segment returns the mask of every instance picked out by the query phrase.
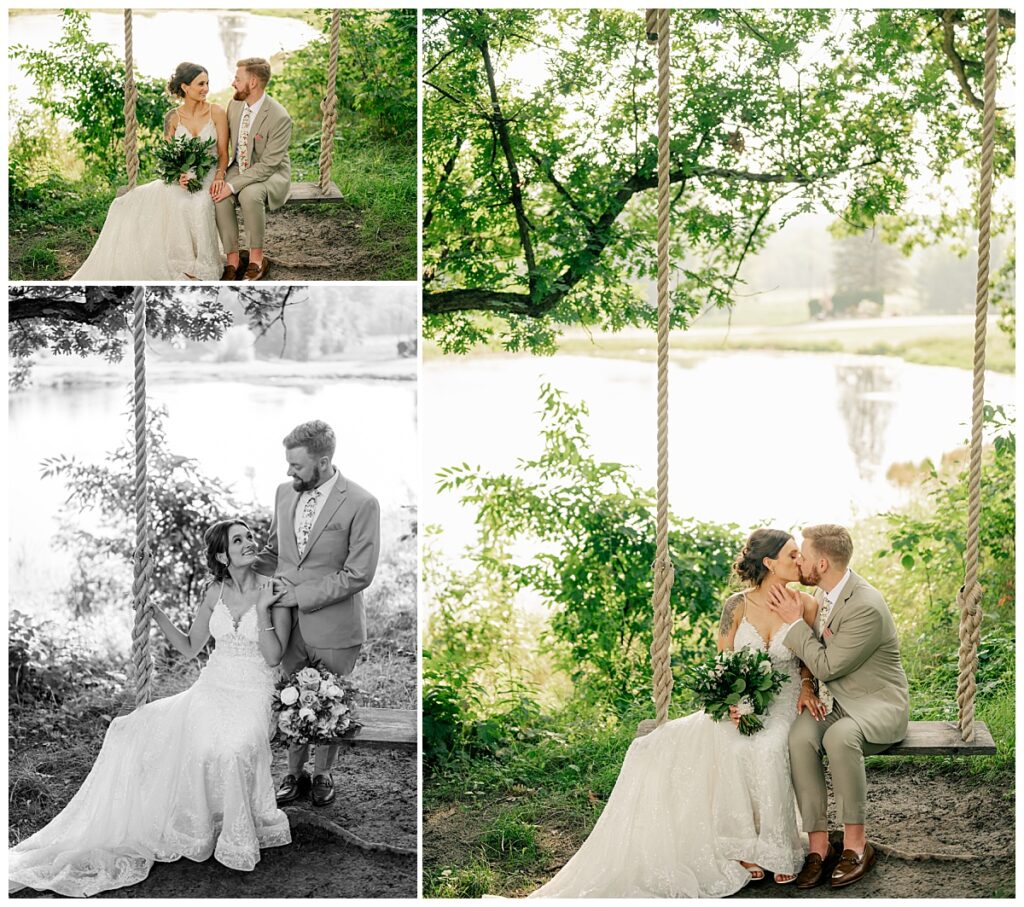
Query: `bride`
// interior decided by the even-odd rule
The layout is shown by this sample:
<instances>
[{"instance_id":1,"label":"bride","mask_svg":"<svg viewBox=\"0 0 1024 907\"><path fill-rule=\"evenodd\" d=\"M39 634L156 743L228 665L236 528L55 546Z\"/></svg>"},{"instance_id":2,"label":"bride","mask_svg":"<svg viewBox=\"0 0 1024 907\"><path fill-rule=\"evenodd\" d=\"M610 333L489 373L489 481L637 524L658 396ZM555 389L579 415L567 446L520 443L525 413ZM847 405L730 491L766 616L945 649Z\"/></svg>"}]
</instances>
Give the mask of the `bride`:
<instances>
[{"instance_id":1,"label":"bride","mask_svg":"<svg viewBox=\"0 0 1024 907\"><path fill-rule=\"evenodd\" d=\"M604 810L588 839L557 875L530 897L724 897L772 872L780 885L793 882L802 865L805 852L798 832L796 806L790 778L788 732L800 709L809 708L816 717L824 712L812 689L810 673L782 643L787 627L768 607L771 589L799 580L799 550L792 536L779 530L761 529L753 532L733 567L748 588L725 601L718 639L719 651L743 647L768 651L774 667L790 676L764 717L764 729L747 738L731 722L716 722L700 711L668 723L631 744L614 788ZM813 597L804 594L804 620L813 627L817 606Z\"/></svg>"},{"instance_id":2,"label":"bride","mask_svg":"<svg viewBox=\"0 0 1024 907\"><path fill-rule=\"evenodd\" d=\"M215 221L214 205L210 192L214 183L223 183L228 161L228 123L224 109L206 101L210 84L207 71L199 65L185 62L179 65L167 85L168 92L183 102L168 114L165 123L165 139L185 136L216 139L216 168L211 168L198 191L191 194L185 186L188 178L183 174L178 184L168 184L158 179L135 188L112 202L102 231L88 258L71 280L220 280L223 267Z\"/></svg>"},{"instance_id":3,"label":"bride","mask_svg":"<svg viewBox=\"0 0 1024 907\"><path fill-rule=\"evenodd\" d=\"M274 688L273 666L279 664L290 633L290 609L275 607L272 586L251 569L258 553L253 534L241 520L222 520L206 531L207 562L214 579L186 635L156 608L156 622L170 643L189 659L197 655L212 634L217 645L197 680L187 691L148 704L111 722L97 760L75 797L48 825L9 851L9 890L29 888L80 897L135 884L146 878L155 861L168 862L184 857L199 862L211 857L235 870L252 870L260 858L260 849L288 844L291 839L287 816L277 808L271 773L271 704Z\"/></svg>"}]
</instances>

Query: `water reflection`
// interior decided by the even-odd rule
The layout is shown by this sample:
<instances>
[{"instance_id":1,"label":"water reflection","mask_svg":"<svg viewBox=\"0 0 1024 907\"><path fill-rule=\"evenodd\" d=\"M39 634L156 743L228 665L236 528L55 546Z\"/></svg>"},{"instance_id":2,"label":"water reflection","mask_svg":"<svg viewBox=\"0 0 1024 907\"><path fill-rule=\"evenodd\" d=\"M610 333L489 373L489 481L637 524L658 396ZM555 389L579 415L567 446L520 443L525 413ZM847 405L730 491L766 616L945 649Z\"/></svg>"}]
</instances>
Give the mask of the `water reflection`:
<instances>
[{"instance_id":1,"label":"water reflection","mask_svg":"<svg viewBox=\"0 0 1024 907\"><path fill-rule=\"evenodd\" d=\"M900 360L840 355L744 352L693 355L685 367L673 361L670 370L670 506L680 515L750 527L770 522L785 528L812 522L850 522L906 503L909 491L885 479L889 464L939 459L944 452L959 448L968 435L972 377L968 371L909 364ZM453 558L474 536L473 512L460 506L454 494L436 494L436 472L449 465L465 462L491 472L516 470L517 460L540 453L537 391L544 380L589 405L587 426L597 458L631 465L638 482L653 488L656 474L656 389L653 363L560 355L544 359L481 356L467 360L427 360L422 380L424 522L444 526L444 551ZM988 374L985 396L994 403L1014 402L1014 376ZM806 409L812 394L819 407L813 425L807 424ZM934 400L949 401L940 418L934 412Z\"/></svg>"},{"instance_id":2,"label":"water reflection","mask_svg":"<svg viewBox=\"0 0 1024 907\"><path fill-rule=\"evenodd\" d=\"M227 62L242 60L241 49L245 25L245 17L237 13L228 12L218 16L218 27L222 45L224 49L224 57Z\"/></svg>"},{"instance_id":3,"label":"water reflection","mask_svg":"<svg viewBox=\"0 0 1024 907\"><path fill-rule=\"evenodd\" d=\"M836 364L835 378L839 391L839 408L845 422L848 441L860 479L872 482L880 472L886 444L886 437L894 408L894 402L891 396L895 383L895 376L889 363L867 360L867 364Z\"/></svg>"}]
</instances>

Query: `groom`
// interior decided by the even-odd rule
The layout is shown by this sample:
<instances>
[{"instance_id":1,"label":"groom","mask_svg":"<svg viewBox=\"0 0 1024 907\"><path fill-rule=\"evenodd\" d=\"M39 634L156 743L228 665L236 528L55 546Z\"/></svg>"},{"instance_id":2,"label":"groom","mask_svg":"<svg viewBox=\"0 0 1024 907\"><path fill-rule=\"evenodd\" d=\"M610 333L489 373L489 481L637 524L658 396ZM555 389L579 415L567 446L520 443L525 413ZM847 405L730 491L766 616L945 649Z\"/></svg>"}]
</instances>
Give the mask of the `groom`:
<instances>
[{"instance_id":1,"label":"groom","mask_svg":"<svg viewBox=\"0 0 1024 907\"><path fill-rule=\"evenodd\" d=\"M289 643L281 663L284 671L290 674L316 661L337 675L351 674L366 636L366 621L362 593L373 581L379 554L379 506L375 497L341 474L333 464L336 442L334 431L319 419L298 425L283 440L291 481L278 487L269 537L254 566L258 573L274 576L275 592L284 592L277 605L295 608ZM316 746L313 779L304 771L309 745L291 745L288 754L288 771L277 793L277 804L290 803L311 790L311 802L324 807L336 798L331 773L338 746Z\"/></svg>"},{"instance_id":2,"label":"groom","mask_svg":"<svg viewBox=\"0 0 1024 907\"><path fill-rule=\"evenodd\" d=\"M226 255L226 264L221 280L236 281L240 262L236 205L241 207L250 243L249 264L241 279L248 281L265 279L270 263L263 250L267 207L272 211L284 206L290 191L290 161L288 153L292 127L291 119L283 107L265 92L272 72L266 59L253 57L239 61L233 83L235 94L227 109L229 128L229 166L223 180L215 180L210 189L214 202L217 227Z\"/></svg>"},{"instance_id":3,"label":"groom","mask_svg":"<svg viewBox=\"0 0 1024 907\"><path fill-rule=\"evenodd\" d=\"M895 622L881 594L849 568L854 546L847 528L826 524L804 528L799 563L801 584L817 587L818 635L803 621L799 592L788 589L775 593L770 607L787 623L793 624L784 637L784 644L800 658L819 682L819 697L829 712L819 720L806 708L792 725L789 737L792 777L804 830L808 832L810 849L796 883L798 888L813 888L831 871L831 888L845 887L861 879L875 862L875 851L865 837L866 779L863 756L878 754L905 737L909 718L908 683L902 666ZM829 842L827 830L827 796L822 755L828 756L839 821L844 825L843 854L837 855Z\"/></svg>"}]
</instances>

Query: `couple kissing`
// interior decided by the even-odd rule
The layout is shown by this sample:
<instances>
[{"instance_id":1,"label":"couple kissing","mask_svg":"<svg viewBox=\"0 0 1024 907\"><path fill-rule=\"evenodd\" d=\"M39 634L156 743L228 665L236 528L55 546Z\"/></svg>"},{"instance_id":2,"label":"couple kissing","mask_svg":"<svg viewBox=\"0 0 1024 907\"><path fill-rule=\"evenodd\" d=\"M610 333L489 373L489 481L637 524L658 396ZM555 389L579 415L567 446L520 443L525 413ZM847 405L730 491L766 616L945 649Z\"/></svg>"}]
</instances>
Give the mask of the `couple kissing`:
<instances>
[{"instance_id":1,"label":"couple kissing","mask_svg":"<svg viewBox=\"0 0 1024 907\"><path fill-rule=\"evenodd\" d=\"M745 648L768 654L774 669L788 676L764 717L764 729L746 737L734 726L738 720L715 722L703 710L669 722L631 744L611 795L589 838L559 873L530 897L725 897L773 873L775 883L809 889L826 882L836 889L856 883L871 869L876 855L866 836L866 755L878 754L905 737L909 719L909 696L894 619L880 593L850 568L854 542L843 526L827 524L805 527L800 546L789 533L769 528L753 531L733 567L745 587L724 603L717 641L719 652ZM843 849L837 854L828 841L825 756L829 762L838 820L843 826ZM789 587L797 582L815 589L813 596Z\"/></svg>"}]
</instances>

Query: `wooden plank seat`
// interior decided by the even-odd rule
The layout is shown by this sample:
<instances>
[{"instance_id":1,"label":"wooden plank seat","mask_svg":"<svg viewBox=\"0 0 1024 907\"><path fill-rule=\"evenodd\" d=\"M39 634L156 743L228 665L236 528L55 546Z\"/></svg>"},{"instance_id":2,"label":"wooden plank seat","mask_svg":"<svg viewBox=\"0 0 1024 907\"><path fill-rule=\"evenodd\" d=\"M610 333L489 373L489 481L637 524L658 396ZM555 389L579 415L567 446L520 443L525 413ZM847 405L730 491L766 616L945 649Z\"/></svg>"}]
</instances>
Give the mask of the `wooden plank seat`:
<instances>
[{"instance_id":1,"label":"wooden plank seat","mask_svg":"<svg viewBox=\"0 0 1024 907\"><path fill-rule=\"evenodd\" d=\"M910 723L907 736L879 755L918 755L922 756L943 755L953 756L994 755L996 751L994 740L986 725L980 722L975 722L975 738L973 742L967 743L962 740L958 724L951 721L915 721Z\"/></svg>"},{"instance_id":2,"label":"wooden plank seat","mask_svg":"<svg viewBox=\"0 0 1024 907\"><path fill-rule=\"evenodd\" d=\"M318 183L312 182L293 182L286 204L299 203L339 203L343 198L342 194L336 184L332 181L329 185L326 193L322 193Z\"/></svg>"},{"instance_id":3,"label":"wooden plank seat","mask_svg":"<svg viewBox=\"0 0 1024 907\"><path fill-rule=\"evenodd\" d=\"M906 738L878 755L884 756L895 755L937 756L963 756L994 755L997 750L992 736L985 723L975 722L975 740L970 743L963 742L957 723L948 721L916 721L910 723ZM639 723L636 737L644 736L656 728L655 719L647 719Z\"/></svg>"},{"instance_id":4,"label":"wooden plank seat","mask_svg":"<svg viewBox=\"0 0 1024 907\"><path fill-rule=\"evenodd\" d=\"M415 710L363 708L356 706L356 719L361 726L350 729L333 742L353 746L361 745L382 748L392 748L415 749L417 741L417 714Z\"/></svg>"}]
</instances>

